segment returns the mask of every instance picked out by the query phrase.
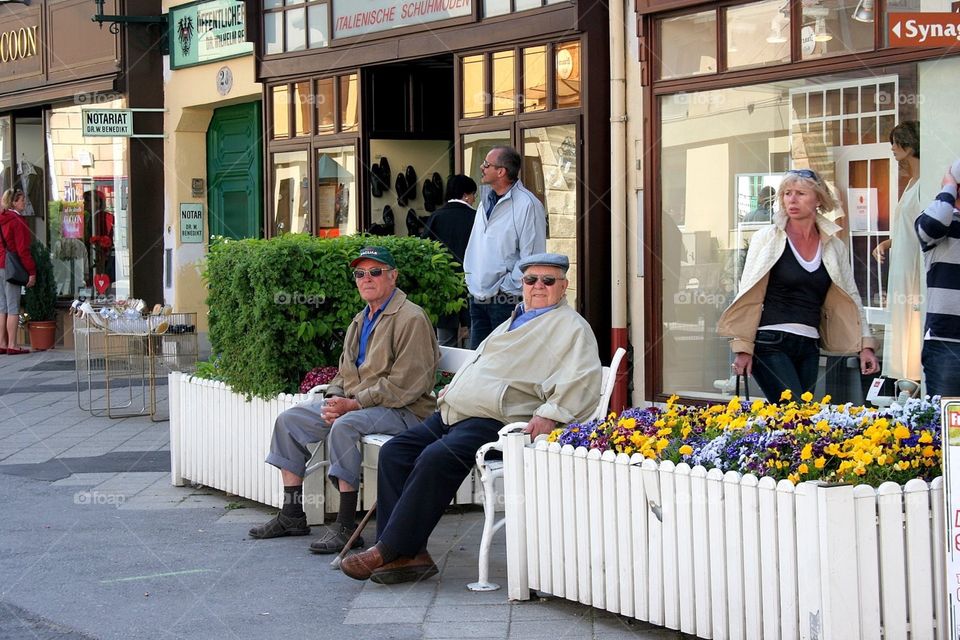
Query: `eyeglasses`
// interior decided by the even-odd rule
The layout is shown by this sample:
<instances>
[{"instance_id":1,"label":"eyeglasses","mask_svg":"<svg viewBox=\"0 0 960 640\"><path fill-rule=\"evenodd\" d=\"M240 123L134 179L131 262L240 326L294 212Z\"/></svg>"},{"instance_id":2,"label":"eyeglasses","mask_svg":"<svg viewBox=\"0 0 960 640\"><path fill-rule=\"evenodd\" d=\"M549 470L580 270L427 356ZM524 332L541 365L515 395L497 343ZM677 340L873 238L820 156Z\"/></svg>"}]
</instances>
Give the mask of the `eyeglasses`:
<instances>
[{"instance_id":1,"label":"eyeglasses","mask_svg":"<svg viewBox=\"0 0 960 640\"><path fill-rule=\"evenodd\" d=\"M501 168L505 168L501 165L494 164L487 162L489 161L484 160L480 165L481 169L485 170L490 167Z\"/></svg>"},{"instance_id":2,"label":"eyeglasses","mask_svg":"<svg viewBox=\"0 0 960 640\"><path fill-rule=\"evenodd\" d=\"M801 177L807 179L811 180L818 184L822 183L817 173L812 170L808 169L792 169L787 171L788 174L796 175Z\"/></svg>"},{"instance_id":3,"label":"eyeglasses","mask_svg":"<svg viewBox=\"0 0 960 640\"><path fill-rule=\"evenodd\" d=\"M544 286L549 287L555 285L558 280L563 280L566 278L559 278L555 276L545 275L535 275L531 274L529 275L524 275L522 278L523 283L530 286L535 285L539 280Z\"/></svg>"},{"instance_id":4,"label":"eyeglasses","mask_svg":"<svg viewBox=\"0 0 960 640\"><path fill-rule=\"evenodd\" d=\"M385 268L375 267L368 270L360 269L356 269L353 271L353 275L356 280L360 280L364 278L368 274L372 277L376 278L381 276L384 272L394 270L391 268Z\"/></svg>"}]
</instances>

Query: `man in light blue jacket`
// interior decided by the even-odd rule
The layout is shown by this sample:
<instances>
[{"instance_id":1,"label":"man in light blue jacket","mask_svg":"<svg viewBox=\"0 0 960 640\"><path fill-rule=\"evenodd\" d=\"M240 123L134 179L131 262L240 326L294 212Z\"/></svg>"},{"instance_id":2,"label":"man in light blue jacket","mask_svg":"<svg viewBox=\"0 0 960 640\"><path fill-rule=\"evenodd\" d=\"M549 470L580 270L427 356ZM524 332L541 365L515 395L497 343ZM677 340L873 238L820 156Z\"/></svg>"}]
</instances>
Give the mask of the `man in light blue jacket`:
<instances>
[{"instance_id":1,"label":"man in light blue jacket","mask_svg":"<svg viewBox=\"0 0 960 640\"><path fill-rule=\"evenodd\" d=\"M470 295L471 347L475 349L494 329L508 318L522 298L521 273L517 265L522 259L546 251L546 217L543 205L519 180L522 158L516 150L507 146L497 146L490 150L481 166L481 183L490 187L479 205L464 257L464 269L467 287Z\"/></svg>"}]
</instances>

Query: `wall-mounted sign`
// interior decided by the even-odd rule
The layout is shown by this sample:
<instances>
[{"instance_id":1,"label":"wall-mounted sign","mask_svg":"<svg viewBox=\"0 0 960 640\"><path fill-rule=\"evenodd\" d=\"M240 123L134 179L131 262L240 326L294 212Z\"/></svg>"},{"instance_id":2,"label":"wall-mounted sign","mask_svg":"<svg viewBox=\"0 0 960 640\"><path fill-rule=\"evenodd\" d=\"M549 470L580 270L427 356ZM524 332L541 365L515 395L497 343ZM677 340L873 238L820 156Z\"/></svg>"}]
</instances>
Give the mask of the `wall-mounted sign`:
<instances>
[{"instance_id":1,"label":"wall-mounted sign","mask_svg":"<svg viewBox=\"0 0 960 640\"><path fill-rule=\"evenodd\" d=\"M133 111L128 109L82 109L83 136L88 137L133 137Z\"/></svg>"},{"instance_id":2,"label":"wall-mounted sign","mask_svg":"<svg viewBox=\"0 0 960 640\"><path fill-rule=\"evenodd\" d=\"M395 28L413 26L452 18L472 15L472 0L368 0L360 4L355 0L333 0L333 38L352 37Z\"/></svg>"},{"instance_id":3,"label":"wall-mounted sign","mask_svg":"<svg viewBox=\"0 0 960 640\"><path fill-rule=\"evenodd\" d=\"M203 204L199 203L180 203L180 239L181 243L203 243Z\"/></svg>"},{"instance_id":4,"label":"wall-mounted sign","mask_svg":"<svg viewBox=\"0 0 960 640\"><path fill-rule=\"evenodd\" d=\"M253 43L246 41L246 26L245 6L243 0L208 0L201 2L177 6L170 9L168 22L169 28L171 68L175 69L248 54L253 52Z\"/></svg>"},{"instance_id":5,"label":"wall-mounted sign","mask_svg":"<svg viewBox=\"0 0 960 640\"><path fill-rule=\"evenodd\" d=\"M949 621L945 621L947 626L945 636L954 640L960 637L960 403L955 399L945 399L941 405L942 457L944 484L944 498L946 535L947 543L945 568L948 604Z\"/></svg>"},{"instance_id":6,"label":"wall-mounted sign","mask_svg":"<svg viewBox=\"0 0 960 640\"><path fill-rule=\"evenodd\" d=\"M28 26L0 32L0 63L6 63L38 55L38 26Z\"/></svg>"}]
</instances>

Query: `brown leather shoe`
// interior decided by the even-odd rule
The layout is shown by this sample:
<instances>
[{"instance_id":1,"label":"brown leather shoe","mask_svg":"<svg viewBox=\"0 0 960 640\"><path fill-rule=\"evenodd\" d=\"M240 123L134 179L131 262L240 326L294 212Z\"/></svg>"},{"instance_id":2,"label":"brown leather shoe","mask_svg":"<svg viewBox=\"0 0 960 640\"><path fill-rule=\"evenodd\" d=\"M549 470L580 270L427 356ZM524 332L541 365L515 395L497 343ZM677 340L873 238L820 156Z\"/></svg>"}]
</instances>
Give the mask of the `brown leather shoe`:
<instances>
[{"instance_id":1,"label":"brown leather shoe","mask_svg":"<svg viewBox=\"0 0 960 640\"><path fill-rule=\"evenodd\" d=\"M340 567L342 572L352 578L358 580L365 580L370 578L373 571L385 565L384 560L376 546L364 551L347 556L341 562Z\"/></svg>"},{"instance_id":2,"label":"brown leather shoe","mask_svg":"<svg viewBox=\"0 0 960 640\"><path fill-rule=\"evenodd\" d=\"M372 571L370 581L380 584L389 585L422 580L436 575L439 571L433 560L427 551L423 551L411 558L402 556Z\"/></svg>"}]
</instances>

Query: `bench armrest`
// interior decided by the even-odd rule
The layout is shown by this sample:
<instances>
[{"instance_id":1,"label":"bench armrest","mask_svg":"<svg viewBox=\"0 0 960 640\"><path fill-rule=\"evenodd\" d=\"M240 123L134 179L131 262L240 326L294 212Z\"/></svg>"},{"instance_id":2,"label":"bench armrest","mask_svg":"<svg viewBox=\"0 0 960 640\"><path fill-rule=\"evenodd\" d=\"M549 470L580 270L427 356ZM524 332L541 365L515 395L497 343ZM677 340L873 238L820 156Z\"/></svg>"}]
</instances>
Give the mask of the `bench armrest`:
<instances>
[{"instance_id":1,"label":"bench armrest","mask_svg":"<svg viewBox=\"0 0 960 640\"><path fill-rule=\"evenodd\" d=\"M323 384L312 387L307 393L307 401L312 401L317 393L323 394L329 387L329 384Z\"/></svg>"},{"instance_id":2,"label":"bench armrest","mask_svg":"<svg viewBox=\"0 0 960 640\"><path fill-rule=\"evenodd\" d=\"M478 450L476 454L476 465L482 469L485 469L486 463L486 455L490 450L502 451L505 436L514 433L521 432L527 426L527 422L516 422L505 425L498 432L498 440L484 444Z\"/></svg>"}]
</instances>

